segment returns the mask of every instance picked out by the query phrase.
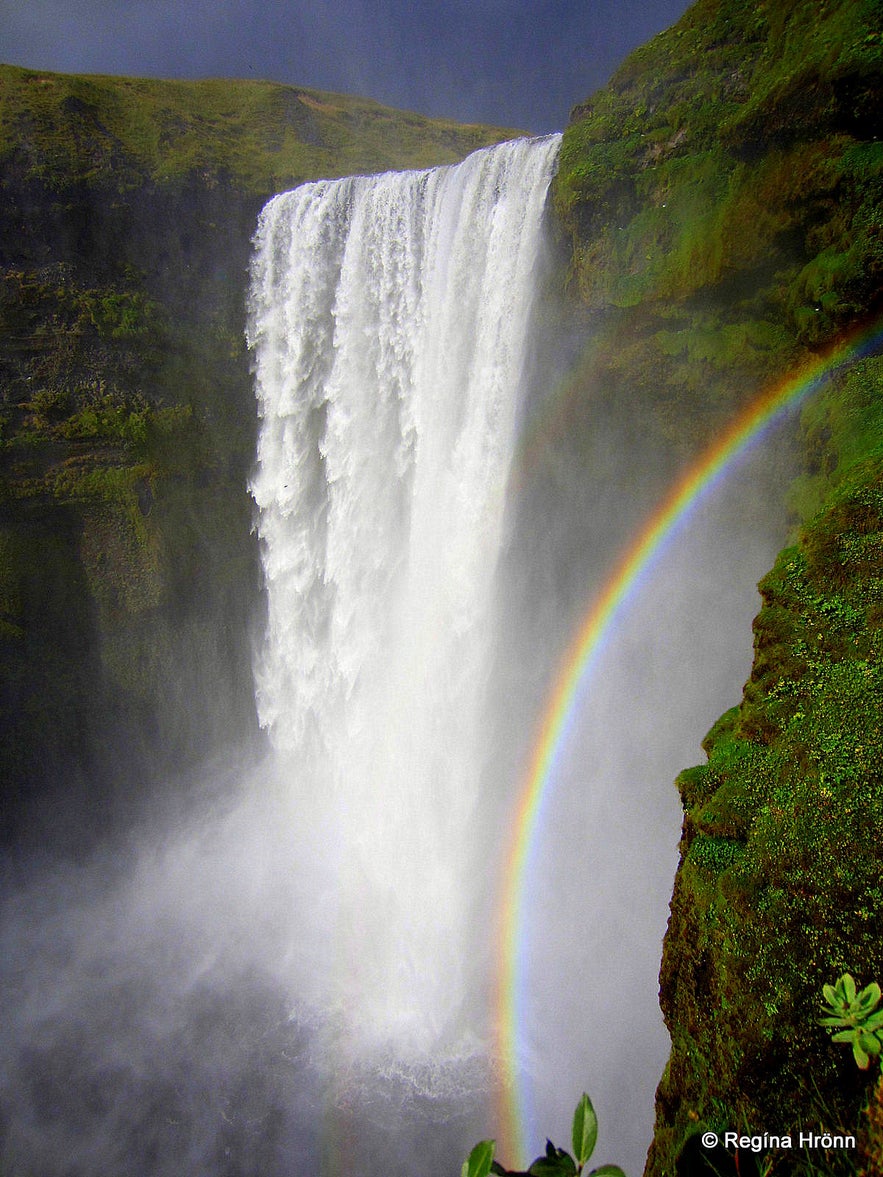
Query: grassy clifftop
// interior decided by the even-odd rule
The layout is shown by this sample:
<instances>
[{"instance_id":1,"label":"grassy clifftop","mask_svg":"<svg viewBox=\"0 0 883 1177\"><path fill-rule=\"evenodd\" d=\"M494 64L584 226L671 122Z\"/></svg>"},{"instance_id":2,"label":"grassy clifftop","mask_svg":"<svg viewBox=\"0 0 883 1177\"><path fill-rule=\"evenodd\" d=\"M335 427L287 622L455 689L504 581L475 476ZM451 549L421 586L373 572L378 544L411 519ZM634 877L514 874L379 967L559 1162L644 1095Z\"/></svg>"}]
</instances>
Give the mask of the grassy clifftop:
<instances>
[{"instance_id":1,"label":"grassy clifftop","mask_svg":"<svg viewBox=\"0 0 883 1177\"><path fill-rule=\"evenodd\" d=\"M308 179L329 178L356 173L426 167L459 160L470 151L518 133L511 130L457 124L390 109L370 100L270 83L235 80L180 81L94 76L70 76L0 66L0 158L6 165L16 157L21 163L24 177L56 191L78 183L116 188L122 194L148 182L171 182L185 175L226 175L243 194L263 197Z\"/></svg>"},{"instance_id":2,"label":"grassy clifftop","mask_svg":"<svg viewBox=\"0 0 883 1177\"><path fill-rule=\"evenodd\" d=\"M849 970L863 983L883 980L881 868L883 725L881 618L883 507L883 365L876 355L836 377L806 409L801 427L802 472L790 490L795 539L760 585L764 603L755 626L755 661L743 700L712 729L705 743L708 763L684 772L678 781L685 812L681 857L661 973L661 997L673 1051L657 1097L657 1127L648 1174L878 1171L882 1159L854 1153L793 1152L705 1154L700 1132L785 1133L806 1130L859 1132L861 1146L872 1147L862 1108L873 1082L818 1025L822 985ZM860 325L871 326L883 310L883 30L880 4L871 0L768 0L748 6L732 0L700 0L679 23L629 58L604 90L576 109L564 139L554 201L571 249L567 288L592 332L585 362L585 400L622 414L635 401L641 423L686 457L765 386L824 345Z\"/></svg>"}]
</instances>

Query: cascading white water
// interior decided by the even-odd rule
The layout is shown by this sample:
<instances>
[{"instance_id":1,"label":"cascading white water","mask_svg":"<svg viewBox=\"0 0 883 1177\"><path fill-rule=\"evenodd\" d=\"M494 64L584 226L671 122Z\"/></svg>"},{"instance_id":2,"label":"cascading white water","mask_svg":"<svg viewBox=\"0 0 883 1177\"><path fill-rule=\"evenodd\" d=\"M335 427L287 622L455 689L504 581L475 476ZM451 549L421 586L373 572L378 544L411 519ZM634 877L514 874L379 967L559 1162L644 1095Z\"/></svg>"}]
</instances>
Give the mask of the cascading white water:
<instances>
[{"instance_id":1,"label":"cascading white water","mask_svg":"<svg viewBox=\"0 0 883 1177\"><path fill-rule=\"evenodd\" d=\"M494 575L503 534L504 493L511 460L546 193L557 155L558 135L481 150L456 167L309 184L271 200L259 220L251 290L249 342L254 353L261 424L253 490L268 598L268 624L255 671L260 721L270 732L303 837L296 872L298 947L291 962L304 1003L334 1021L361 1054L367 1049L415 1060L437 1051L459 1053L479 1025L470 1025L474 978L469 976L483 885L476 880L482 842L473 818L480 800Z\"/></svg>"}]
</instances>

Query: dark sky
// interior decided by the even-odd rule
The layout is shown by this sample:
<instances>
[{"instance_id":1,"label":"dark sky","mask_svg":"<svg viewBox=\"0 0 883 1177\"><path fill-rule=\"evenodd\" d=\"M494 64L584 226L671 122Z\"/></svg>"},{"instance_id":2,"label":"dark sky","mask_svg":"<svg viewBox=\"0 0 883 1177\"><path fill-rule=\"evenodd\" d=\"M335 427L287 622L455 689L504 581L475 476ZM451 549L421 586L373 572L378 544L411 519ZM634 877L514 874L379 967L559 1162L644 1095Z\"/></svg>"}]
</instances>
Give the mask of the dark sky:
<instances>
[{"instance_id":1,"label":"dark sky","mask_svg":"<svg viewBox=\"0 0 883 1177\"><path fill-rule=\"evenodd\" d=\"M0 59L6 63L65 72L92 72L161 77L252 77L369 96L390 105L463 121L479 121L539 132L563 128L570 108L604 83L626 53L675 21L688 5L686 0L513 0L334 0L0 0Z\"/></svg>"}]
</instances>

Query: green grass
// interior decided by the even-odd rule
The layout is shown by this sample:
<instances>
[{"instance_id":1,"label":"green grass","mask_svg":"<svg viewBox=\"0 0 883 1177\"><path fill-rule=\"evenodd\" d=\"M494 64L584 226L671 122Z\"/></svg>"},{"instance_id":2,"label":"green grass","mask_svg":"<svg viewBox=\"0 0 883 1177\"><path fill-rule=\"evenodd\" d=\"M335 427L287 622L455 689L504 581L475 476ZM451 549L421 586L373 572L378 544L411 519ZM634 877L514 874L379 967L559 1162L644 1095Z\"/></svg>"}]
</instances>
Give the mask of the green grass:
<instances>
[{"instance_id":1,"label":"green grass","mask_svg":"<svg viewBox=\"0 0 883 1177\"><path fill-rule=\"evenodd\" d=\"M513 129L468 126L393 110L370 100L263 82L232 80L182 81L55 74L6 66L0 67L0 165L14 156L23 164L26 178L54 187L78 184L114 186L123 194L147 182L162 184L193 173L226 176L242 191L262 195L310 178L333 177L360 172L425 167L460 160L468 151L518 134Z\"/></svg>"}]
</instances>

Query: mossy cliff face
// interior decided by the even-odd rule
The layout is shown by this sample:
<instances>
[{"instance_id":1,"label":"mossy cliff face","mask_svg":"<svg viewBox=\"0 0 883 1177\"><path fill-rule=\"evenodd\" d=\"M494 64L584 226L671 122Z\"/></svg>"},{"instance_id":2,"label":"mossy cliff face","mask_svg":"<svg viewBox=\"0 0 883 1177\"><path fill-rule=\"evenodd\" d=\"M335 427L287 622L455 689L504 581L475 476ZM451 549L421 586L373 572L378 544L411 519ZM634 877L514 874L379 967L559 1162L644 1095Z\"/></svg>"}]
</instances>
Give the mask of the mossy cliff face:
<instances>
[{"instance_id":1,"label":"mossy cliff face","mask_svg":"<svg viewBox=\"0 0 883 1177\"><path fill-rule=\"evenodd\" d=\"M708 436L757 387L879 305L883 255L879 215L883 184L880 9L875 0L810 5L794 0L773 0L749 6L733 0L700 0L680 22L627 60L606 89L575 110L563 141L554 205L571 244L569 283L597 337L593 361L615 398L644 393L662 430L684 449Z\"/></svg>"},{"instance_id":2,"label":"mossy cliff face","mask_svg":"<svg viewBox=\"0 0 883 1177\"><path fill-rule=\"evenodd\" d=\"M871 1081L818 1025L822 985L849 970L863 983L883 979L883 734L883 432L883 361L872 356L840 375L806 408L801 426L802 472L789 491L799 531L762 584L754 666L742 702L718 722L705 741L708 763L680 775L685 830L661 972L661 1000L672 1039L671 1059L659 1089L656 1134L647 1165L649 1174L706 1172L701 1130L782 1133L804 1129L860 1131L869 1151L873 1127L860 1112ZM879 3L700 0L679 23L629 59L603 91L575 110L564 140L554 202L570 251L568 292L587 325L583 400L637 416L679 462L687 461L736 409L825 345L878 318L883 304L883 18ZM773 1172L854 1170L864 1162L854 1153L805 1155L796 1149L768 1157ZM763 1157L712 1155L721 1172L754 1171Z\"/></svg>"},{"instance_id":3,"label":"mossy cliff face","mask_svg":"<svg viewBox=\"0 0 883 1177\"><path fill-rule=\"evenodd\" d=\"M254 731L249 639L258 599L258 574L246 481L254 453L255 411L244 341L245 300L250 241L259 208L274 192L322 176L451 162L512 132L426 120L361 100L268 84L227 82L182 83L62 76L0 66L0 657L2 661L2 828L6 835L42 816L53 826L52 791L80 800L85 825L95 828L131 813L145 776L159 779L213 748L243 740Z\"/></svg>"}]
</instances>

